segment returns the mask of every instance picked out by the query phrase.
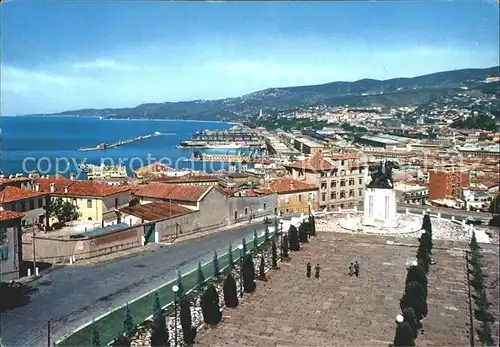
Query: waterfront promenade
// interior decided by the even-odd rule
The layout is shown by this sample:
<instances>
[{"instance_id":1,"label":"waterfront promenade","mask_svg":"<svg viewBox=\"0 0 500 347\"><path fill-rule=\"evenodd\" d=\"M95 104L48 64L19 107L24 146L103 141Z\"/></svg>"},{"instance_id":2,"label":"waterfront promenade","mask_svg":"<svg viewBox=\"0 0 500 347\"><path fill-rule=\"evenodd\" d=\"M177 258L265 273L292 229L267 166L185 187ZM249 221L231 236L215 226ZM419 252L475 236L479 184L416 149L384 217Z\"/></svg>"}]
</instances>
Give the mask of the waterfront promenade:
<instances>
[{"instance_id":1,"label":"waterfront promenade","mask_svg":"<svg viewBox=\"0 0 500 347\"><path fill-rule=\"evenodd\" d=\"M177 267L184 273L196 267L198 261L211 261L214 250L224 248L231 242L235 248L245 236L248 242L254 230L263 231L265 226L261 221L253 224L245 224L233 229L216 233L170 245L153 244L141 253L124 258L88 266L69 266L51 271L32 284L38 291L32 295L31 300L27 305L3 313L1 322L2 342L5 346L39 346L47 343L47 320L52 320L51 329L51 341L55 341L93 319L175 278Z\"/></svg>"}]
</instances>

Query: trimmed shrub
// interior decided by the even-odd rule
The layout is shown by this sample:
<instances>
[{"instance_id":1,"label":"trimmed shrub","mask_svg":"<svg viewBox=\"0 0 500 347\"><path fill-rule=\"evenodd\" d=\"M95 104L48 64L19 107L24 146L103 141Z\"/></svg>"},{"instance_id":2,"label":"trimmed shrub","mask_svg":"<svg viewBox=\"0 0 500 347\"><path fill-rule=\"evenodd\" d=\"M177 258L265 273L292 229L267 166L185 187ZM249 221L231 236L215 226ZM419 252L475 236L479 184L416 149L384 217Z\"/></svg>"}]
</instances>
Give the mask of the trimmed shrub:
<instances>
[{"instance_id":1,"label":"trimmed shrub","mask_svg":"<svg viewBox=\"0 0 500 347\"><path fill-rule=\"evenodd\" d=\"M232 308L238 306L239 302L236 283L231 273L229 273L224 281L223 288L224 297L224 301L226 306Z\"/></svg>"},{"instance_id":2,"label":"trimmed shrub","mask_svg":"<svg viewBox=\"0 0 500 347\"><path fill-rule=\"evenodd\" d=\"M219 301L217 291L213 284L208 284L207 288L201 297L201 305L203 318L205 323L211 325L215 325L219 323L221 319L221 315L219 305Z\"/></svg>"},{"instance_id":3,"label":"trimmed shrub","mask_svg":"<svg viewBox=\"0 0 500 347\"><path fill-rule=\"evenodd\" d=\"M396 330L393 346L407 347L411 346L415 346L414 338L412 329L408 322L404 321L402 323L398 323Z\"/></svg>"},{"instance_id":4,"label":"trimmed shrub","mask_svg":"<svg viewBox=\"0 0 500 347\"><path fill-rule=\"evenodd\" d=\"M153 316L152 329L150 339L151 347L169 346L169 335L168 330L166 326L166 320L162 310L159 298L158 292L155 292L153 299Z\"/></svg>"},{"instance_id":5,"label":"trimmed shrub","mask_svg":"<svg viewBox=\"0 0 500 347\"><path fill-rule=\"evenodd\" d=\"M277 247L275 242L273 239L271 248L272 254L272 266L274 269L277 268Z\"/></svg>"},{"instance_id":6,"label":"trimmed shrub","mask_svg":"<svg viewBox=\"0 0 500 347\"><path fill-rule=\"evenodd\" d=\"M191 306L190 302L187 296L183 296L180 301L180 323L182 328L183 340L188 346L194 344L195 335L193 330L191 312L190 306Z\"/></svg>"},{"instance_id":7,"label":"trimmed shrub","mask_svg":"<svg viewBox=\"0 0 500 347\"><path fill-rule=\"evenodd\" d=\"M292 251L299 251L300 249L300 245L298 236L298 232L297 228L293 225L291 225L289 229L288 234L289 249Z\"/></svg>"},{"instance_id":8,"label":"trimmed shrub","mask_svg":"<svg viewBox=\"0 0 500 347\"><path fill-rule=\"evenodd\" d=\"M213 276L215 277L219 277L220 275L220 271L218 259L217 251L214 251L213 262L212 260L213 272Z\"/></svg>"},{"instance_id":9,"label":"trimmed shrub","mask_svg":"<svg viewBox=\"0 0 500 347\"><path fill-rule=\"evenodd\" d=\"M255 291L256 285L255 280L254 282L255 276L255 272L253 260L251 256L252 255L247 255L244 257L243 268L243 283L244 291L247 293L251 293Z\"/></svg>"},{"instance_id":10,"label":"trimmed shrub","mask_svg":"<svg viewBox=\"0 0 500 347\"><path fill-rule=\"evenodd\" d=\"M204 274L202 268L201 262L198 262L197 275L197 283L199 288L201 288L203 286L206 279Z\"/></svg>"}]
</instances>

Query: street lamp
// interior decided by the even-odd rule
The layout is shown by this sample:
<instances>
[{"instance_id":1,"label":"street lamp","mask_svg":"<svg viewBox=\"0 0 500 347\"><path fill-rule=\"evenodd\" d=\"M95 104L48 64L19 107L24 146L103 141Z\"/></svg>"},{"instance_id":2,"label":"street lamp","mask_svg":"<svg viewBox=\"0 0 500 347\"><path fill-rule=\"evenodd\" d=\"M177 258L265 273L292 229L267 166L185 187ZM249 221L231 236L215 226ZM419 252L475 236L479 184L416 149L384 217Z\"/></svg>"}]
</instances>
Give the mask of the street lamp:
<instances>
[{"instance_id":1,"label":"street lamp","mask_svg":"<svg viewBox=\"0 0 500 347\"><path fill-rule=\"evenodd\" d=\"M309 218L311 215L311 202L309 201L307 202L308 208Z\"/></svg>"},{"instance_id":2,"label":"street lamp","mask_svg":"<svg viewBox=\"0 0 500 347\"><path fill-rule=\"evenodd\" d=\"M240 297L244 296L243 295L243 259L242 254L243 246L241 243L238 247L238 248L240 252L240 274L239 278L240 290Z\"/></svg>"},{"instance_id":3,"label":"street lamp","mask_svg":"<svg viewBox=\"0 0 500 347\"><path fill-rule=\"evenodd\" d=\"M280 220L280 262L283 262L283 220Z\"/></svg>"},{"instance_id":4,"label":"street lamp","mask_svg":"<svg viewBox=\"0 0 500 347\"><path fill-rule=\"evenodd\" d=\"M175 284L172 288L172 289L174 293L174 347L177 347L177 293L179 289L180 288L176 285Z\"/></svg>"},{"instance_id":5,"label":"street lamp","mask_svg":"<svg viewBox=\"0 0 500 347\"><path fill-rule=\"evenodd\" d=\"M396 317L396 323L399 324L403 322L404 321L404 317L400 314L399 313Z\"/></svg>"}]
</instances>

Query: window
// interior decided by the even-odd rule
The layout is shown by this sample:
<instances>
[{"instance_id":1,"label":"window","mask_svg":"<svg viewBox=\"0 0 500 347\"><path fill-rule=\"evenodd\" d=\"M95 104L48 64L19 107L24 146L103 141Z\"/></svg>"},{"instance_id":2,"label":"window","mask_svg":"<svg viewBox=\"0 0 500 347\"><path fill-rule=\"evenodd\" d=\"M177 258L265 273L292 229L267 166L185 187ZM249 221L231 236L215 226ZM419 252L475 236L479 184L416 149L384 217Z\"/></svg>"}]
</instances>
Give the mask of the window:
<instances>
[{"instance_id":1,"label":"window","mask_svg":"<svg viewBox=\"0 0 500 347\"><path fill-rule=\"evenodd\" d=\"M363 183L363 179L361 178L360 179L359 177L358 182L360 185Z\"/></svg>"},{"instance_id":2,"label":"window","mask_svg":"<svg viewBox=\"0 0 500 347\"><path fill-rule=\"evenodd\" d=\"M36 209L35 208L35 200L31 199L29 201L29 206L30 210Z\"/></svg>"},{"instance_id":3,"label":"window","mask_svg":"<svg viewBox=\"0 0 500 347\"><path fill-rule=\"evenodd\" d=\"M115 198L115 208L118 208L118 198Z\"/></svg>"},{"instance_id":4,"label":"window","mask_svg":"<svg viewBox=\"0 0 500 347\"><path fill-rule=\"evenodd\" d=\"M326 199L326 193L322 193L322 201L324 202Z\"/></svg>"},{"instance_id":5,"label":"window","mask_svg":"<svg viewBox=\"0 0 500 347\"><path fill-rule=\"evenodd\" d=\"M342 160L341 162L341 166L344 166L345 164L345 160Z\"/></svg>"},{"instance_id":6,"label":"window","mask_svg":"<svg viewBox=\"0 0 500 347\"><path fill-rule=\"evenodd\" d=\"M321 182L321 187L322 191L323 189L327 189L327 183L325 182Z\"/></svg>"},{"instance_id":7,"label":"window","mask_svg":"<svg viewBox=\"0 0 500 347\"><path fill-rule=\"evenodd\" d=\"M93 200L89 199L87 201L87 208L92 208L92 201Z\"/></svg>"},{"instance_id":8,"label":"window","mask_svg":"<svg viewBox=\"0 0 500 347\"><path fill-rule=\"evenodd\" d=\"M332 181L331 184L331 188L336 188L337 186L337 181Z\"/></svg>"},{"instance_id":9,"label":"window","mask_svg":"<svg viewBox=\"0 0 500 347\"><path fill-rule=\"evenodd\" d=\"M341 191L340 194L340 198L343 199L345 198L345 191Z\"/></svg>"},{"instance_id":10,"label":"window","mask_svg":"<svg viewBox=\"0 0 500 347\"><path fill-rule=\"evenodd\" d=\"M20 212L25 212L26 210L26 205L25 201L21 201L23 202L20 202Z\"/></svg>"},{"instance_id":11,"label":"window","mask_svg":"<svg viewBox=\"0 0 500 347\"><path fill-rule=\"evenodd\" d=\"M73 198L72 202L73 206L77 207L75 206L77 206L77 199L75 198Z\"/></svg>"},{"instance_id":12,"label":"window","mask_svg":"<svg viewBox=\"0 0 500 347\"><path fill-rule=\"evenodd\" d=\"M7 260L8 258L8 246L6 247L1 247L0 250L0 260Z\"/></svg>"},{"instance_id":13,"label":"window","mask_svg":"<svg viewBox=\"0 0 500 347\"><path fill-rule=\"evenodd\" d=\"M302 201L302 197L301 194L298 194L298 201L301 202Z\"/></svg>"},{"instance_id":14,"label":"window","mask_svg":"<svg viewBox=\"0 0 500 347\"><path fill-rule=\"evenodd\" d=\"M345 180L341 180L340 182L340 186L343 187L347 186L346 185L346 181Z\"/></svg>"},{"instance_id":15,"label":"window","mask_svg":"<svg viewBox=\"0 0 500 347\"><path fill-rule=\"evenodd\" d=\"M337 199L337 192L333 192L332 194L331 192L332 198L333 199Z\"/></svg>"},{"instance_id":16,"label":"window","mask_svg":"<svg viewBox=\"0 0 500 347\"><path fill-rule=\"evenodd\" d=\"M236 210L235 212L234 210L234 220L237 220L237 215L238 215Z\"/></svg>"},{"instance_id":17,"label":"window","mask_svg":"<svg viewBox=\"0 0 500 347\"><path fill-rule=\"evenodd\" d=\"M248 208L245 208L244 213L246 216L248 213Z\"/></svg>"},{"instance_id":18,"label":"window","mask_svg":"<svg viewBox=\"0 0 500 347\"><path fill-rule=\"evenodd\" d=\"M314 194L312 193L308 193L308 201L314 200Z\"/></svg>"},{"instance_id":19,"label":"window","mask_svg":"<svg viewBox=\"0 0 500 347\"><path fill-rule=\"evenodd\" d=\"M326 173L322 172L320 174L321 179L322 178L326 177Z\"/></svg>"},{"instance_id":20,"label":"window","mask_svg":"<svg viewBox=\"0 0 500 347\"><path fill-rule=\"evenodd\" d=\"M355 195L354 190L351 189L349 192L349 197L354 197Z\"/></svg>"},{"instance_id":21,"label":"window","mask_svg":"<svg viewBox=\"0 0 500 347\"><path fill-rule=\"evenodd\" d=\"M332 192L330 195L330 199L332 200L335 199L335 192Z\"/></svg>"},{"instance_id":22,"label":"window","mask_svg":"<svg viewBox=\"0 0 500 347\"><path fill-rule=\"evenodd\" d=\"M284 200L285 198L285 203L287 203L288 205L289 201L289 195L285 195Z\"/></svg>"},{"instance_id":23,"label":"window","mask_svg":"<svg viewBox=\"0 0 500 347\"><path fill-rule=\"evenodd\" d=\"M266 210L267 206L267 205L265 202L263 205L263 209Z\"/></svg>"},{"instance_id":24,"label":"window","mask_svg":"<svg viewBox=\"0 0 500 347\"><path fill-rule=\"evenodd\" d=\"M44 199L40 198L38 200L38 208L41 208L43 205L43 200Z\"/></svg>"},{"instance_id":25,"label":"window","mask_svg":"<svg viewBox=\"0 0 500 347\"><path fill-rule=\"evenodd\" d=\"M361 189L358 189L358 195L361 196L363 195L363 189L359 188Z\"/></svg>"},{"instance_id":26,"label":"window","mask_svg":"<svg viewBox=\"0 0 500 347\"><path fill-rule=\"evenodd\" d=\"M334 169L332 173L333 176L338 176L338 169Z\"/></svg>"},{"instance_id":27,"label":"window","mask_svg":"<svg viewBox=\"0 0 500 347\"><path fill-rule=\"evenodd\" d=\"M355 185L355 180L353 179L349 179L349 186Z\"/></svg>"}]
</instances>

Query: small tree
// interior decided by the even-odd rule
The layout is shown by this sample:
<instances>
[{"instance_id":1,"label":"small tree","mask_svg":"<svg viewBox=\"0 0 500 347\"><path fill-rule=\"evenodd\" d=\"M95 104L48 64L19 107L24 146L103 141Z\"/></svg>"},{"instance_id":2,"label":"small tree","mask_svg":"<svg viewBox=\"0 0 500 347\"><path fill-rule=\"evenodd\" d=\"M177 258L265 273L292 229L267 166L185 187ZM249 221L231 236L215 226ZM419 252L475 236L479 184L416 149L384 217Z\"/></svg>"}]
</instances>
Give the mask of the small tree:
<instances>
[{"instance_id":1,"label":"small tree","mask_svg":"<svg viewBox=\"0 0 500 347\"><path fill-rule=\"evenodd\" d=\"M192 325L192 319L190 306L190 302L187 296L183 296L180 301L180 321L182 329L183 341L188 345L194 344L194 340L195 338Z\"/></svg>"},{"instance_id":2,"label":"small tree","mask_svg":"<svg viewBox=\"0 0 500 347\"><path fill-rule=\"evenodd\" d=\"M265 231L264 230L264 235L265 241L268 241L269 239L269 229L268 224L266 224Z\"/></svg>"},{"instance_id":3,"label":"small tree","mask_svg":"<svg viewBox=\"0 0 500 347\"><path fill-rule=\"evenodd\" d=\"M308 227L308 223L304 222L300 224L298 232L299 240L299 241L303 243L307 243L308 241L308 233L307 229Z\"/></svg>"},{"instance_id":4,"label":"small tree","mask_svg":"<svg viewBox=\"0 0 500 347\"><path fill-rule=\"evenodd\" d=\"M404 321L408 323L412 329L413 333L413 339L416 339L418 335L419 328L419 324L413 308L411 307L406 307L403 311L403 313Z\"/></svg>"},{"instance_id":5,"label":"small tree","mask_svg":"<svg viewBox=\"0 0 500 347\"><path fill-rule=\"evenodd\" d=\"M469 245L469 246L471 250L472 251L481 249L477 241L476 235L474 230L472 233L471 241Z\"/></svg>"},{"instance_id":6,"label":"small tree","mask_svg":"<svg viewBox=\"0 0 500 347\"><path fill-rule=\"evenodd\" d=\"M217 251L214 251L213 262L212 261L213 271L213 276L215 277L219 277L220 275L220 271L218 259Z\"/></svg>"},{"instance_id":7,"label":"small tree","mask_svg":"<svg viewBox=\"0 0 500 347\"><path fill-rule=\"evenodd\" d=\"M277 267L277 247L275 242L273 239L271 248L272 254L272 266L275 270Z\"/></svg>"},{"instance_id":8,"label":"small tree","mask_svg":"<svg viewBox=\"0 0 500 347\"><path fill-rule=\"evenodd\" d=\"M203 317L205 323L211 325L215 325L219 323L221 319L221 315L219 305L219 301L217 292L213 284L209 284L206 289L201 298L201 305Z\"/></svg>"},{"instance_id":9,"label":"small tree","mask_svg":"<svg viewBox=\"0 0 500 347\"><path fill-rule=\"evenodd\" d=\"M289 254L288 245L289 244L288 240L288 236L286 234L282 236L282 250L284 260L289 258Z\"/></svg>"},{"instance_id":10,"label":"small tree","mask_svg":"<svg viewBox=\"0 0 500 347\"><path fill-rule=\"evenodd\" d=\"M405 292L400 302L400 306L402 311L408 307L412 307L415 313L416 317L419 323L427 314L427 304L424 298L424 288L420 283L416 282L411 282L405 287Z\"/></svg>"},{"instance_id":11,"label":"small tree","mask_svg":"<svg viewBox=\"0 0 500 347\"><path fill-rule=\"evenodd\" d=\"M230 308L238 306L239 302L236 283L231 273L229 273L224 281L223 287L224 299L224 300L226 307L230 307Z\"/></svg>"},{"instance_id":12,"label":"small tree","mask_svg":"<svg viewBox=\"0 0 500 347\"><path fill-rule=\"evenodd\" d=\"M177 294L180 298L183 294L184 296L184 289L183 285L182 276L180 270L177 270L177 283L176 283L179 289L178 290Z\"/></svg>"},{"instance_id":13,"label":"small tree","mask_svg":"<svg viewBox=\"0 0 500 347\"><path fill-rule=\"evenodd\" d=\"M415 266L410 266L408 270L406 279L405 284L406 287L412 281L420 283L424 289L424 297L426 300L427 296L427 283L428 285L427 278L425 272L425 270L418 264Z\"/></svg>"},{"instance_id":14,"label":"small tree","mask_svg":"<svg viewBox=\"0 0 500 347\"><path fill-rule=\"evenodd\" d=\"M129 307L127 302L124 309L123 331L123 335L130 341L130 340L134 335L136 331L136 328L133 322L133 319L130 312Z\"/></svg>"},{"instance_id":15,"label":"small tree","mask_svg":"<svg viewBox=\"0 0 500 347\"><path fill-rule=\"evenodd\" d=\"M480 327L476 329L479 339L482 344L482 346L495 346L494 341L492 337L491 322L487 320L483 321Z\"/></svg>"},{"instance_id":16,"label":"small tree","mask_svg":"<svg viewBox=\"0 0 500 347\"><path fill-rule=\"evenodd\" d=\"M243 246L242 250L242 254L244 257L247 253L247 247L245 238L243 238L242 241L242 246Z\"/></svg>"},{"instance_id":17,"label":"small tree","mask_svg":"<svg viewBox=\"0 0 500 347\"><path fill-rule=\"evenodd\" d=\"M315 218L312 214L309 218L310 223L310 227L311 235L314 236L316 235L316 231Z\"/></svg>"},{"instance_id":18,"label":"small tree","mask_svg":"<svg viewBox=\"0 0 500 347\"><path fill-rule=\"evenodd\" d=\"M492 321L493 317L488 311L491 304L488 300L487 296L486 291L483 287L482 289L478 291L478 295L475 301L476 301L477 308L475 311L475 316L478 320L483 322L488 321Z\"/></svg>"},{"instance_id":19,"label":"small tree","mask_svg":"<svg viewBox=\"0 0 500 347\"><path fill-rule=\"evenodd\" d=\"M255 272L253 260L251 256L252 255L247 255L244 257L243 268L243 283L244 291L247 293L251 293L255 291L256 285L254 280L255 278Z\"/></svg>"},{"instance_id":20,"label":"small tree","mask_svg":"<svg viewBox=\"0 0 500 347\"><path fill-rule=\"evenodd\" d=\"M397 324L395 336L393 346L402 347L406 347L415 346L412 328L411 327L406 320L402 322Z\"/></svg>"},{"instance_id":21,"label":"small tree","mask_svg":"<svg viewBox=\"0 0 500 347\"><path fill-rule=\"evenodd\" d=\"M101 347L100 337L98 329L96 324L94 320L92 321L91 330L91 346L94 347Z\"/></svg>"},{"instance_id":22,"label":"small tree","mask_svg":"<svg viewBox=\"0 0 500 347\"><path fill-rule=\"evenodd\" d=\"M265 264L264 255L261 255L260 259L259 270L259 275L260 279L264 279L266 278L265 273Z\"/></svg>"},{"instance_id":23,"label":"small tree","mask_svg":"<svg viewBox=\"0 0 500 347\"><path fill-rule=\"evenodd\" d=\"M159 298L158 292L155 292L153 299L153 316L152 329L150 339L151 346L155 347L164 346L169 346L169 335L168 330L166 326L166 320L162 310Z\"/></svg>"},{"instance_id":24,"label":"small tree","mask_svg":"<svg viewBox=\"0 0 500 347\"><path fill-rule=\"evenodd\" d=\"M297 228L293 225L291 225L288 232L289 238L289 249L292 251L298 251L300 250L300 246L298 236L298 232Z\"/></svg>"},{"instance_id":25,"label":"small tree","mask_svg":"<svg viewBox=\"0 0 500 347\"><path fill-rule=\"evenodd\" d=\"M257 252L258 246L258 237L257 232L258 231L254 230L253 241L253 252Z\"/></svg>"},{"instance_id":26,"label":"small tree","mask_svg":"<svg viewBox=\"0 0 500 347\"><path fill-rule=\"evenodd\" d=\"M204 285L206 278L205 280L205 276L203 272L202 266L200 260L198 263L197 275L197 279L198 287L200 288Z\"/></svg>"},{"instance_id":27,"label":"small tree","mask_svg":"<svg viewBox=\"0 0 500 347\"><path fill-rule=\"evenodd\" d=\"M422 266L422 267L427 274L429 270L430 260L428 249L427 241L425 237L423 236L418 239L420 243L417 252L417 256L416 254L417 259L421 260Z\"/></svg>"},{"instance_id":28,"label":"small tree","mask_svg":"<svg viewBox=\"0 0 500 347\"><path fill-rule=\"evenodd\" d=\"M79 216L78 206L74 206L72 203L65 201L61 198L52 199L47 206L47 209L49 217L56 218L62 226L67 221L77 219Z\"/></svg>"},{"instance_id":29,"label":"small tree","mask_svg":"<svg viewBox=\"0 0 500 347\"><path fill-rule=\"evenodd\" d=\"M233 256L232 244L230 243L228 247L228 266L230 272L233 267L234 263Z\"/></svg>"}]
</instances>

